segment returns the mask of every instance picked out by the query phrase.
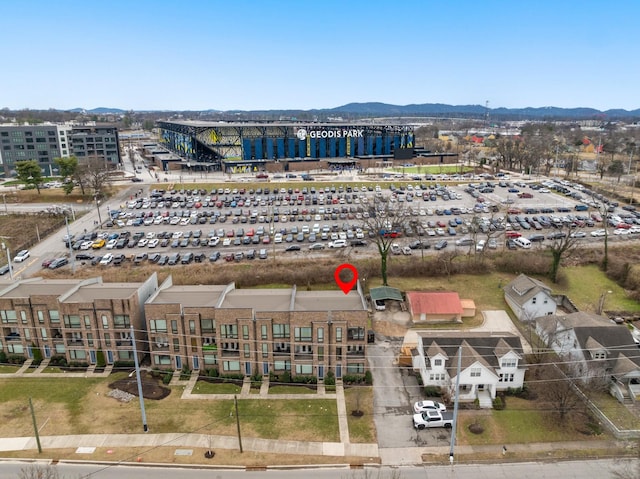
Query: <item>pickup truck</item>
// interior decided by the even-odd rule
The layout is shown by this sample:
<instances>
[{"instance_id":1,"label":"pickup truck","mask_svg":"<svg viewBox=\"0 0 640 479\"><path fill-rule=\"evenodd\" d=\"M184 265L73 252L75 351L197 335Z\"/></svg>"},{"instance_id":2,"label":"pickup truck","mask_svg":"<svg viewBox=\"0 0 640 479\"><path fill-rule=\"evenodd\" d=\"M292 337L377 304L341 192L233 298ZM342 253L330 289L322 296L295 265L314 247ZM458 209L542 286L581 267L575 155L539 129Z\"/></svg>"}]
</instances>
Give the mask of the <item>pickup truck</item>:
<instances>
[{"instance_id":1,"label":"pickup truck","mask_svg":"<svg viewBox=\"0 0 640 479\"><path fill-rule=\"evenodd\" d=\"M413 420L414 428L420 430L427 428L434 428L438 427L451 428L453 423L453 413L449 412L443 412L436 410L427 410L413 415Z\"/></svg>"}]
</instances>

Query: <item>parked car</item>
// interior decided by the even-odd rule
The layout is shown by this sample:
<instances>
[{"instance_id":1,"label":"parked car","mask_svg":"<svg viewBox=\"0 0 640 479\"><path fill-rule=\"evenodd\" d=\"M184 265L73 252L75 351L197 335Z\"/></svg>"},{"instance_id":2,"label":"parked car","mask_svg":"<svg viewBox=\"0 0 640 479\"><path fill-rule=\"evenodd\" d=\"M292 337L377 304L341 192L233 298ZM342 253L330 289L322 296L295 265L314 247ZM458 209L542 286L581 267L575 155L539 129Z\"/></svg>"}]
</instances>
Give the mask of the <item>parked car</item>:
<instances>
[{"instance_id":1,"label":"parked car","mask_svg":"<svg viewBox=\"0 0 640 479\"><path fill-rule=\"evenodd\" d=\"M14 258L14 262L22 262L26 260L26 259L30 257L30 251L25 249L18 252L16 256Z\"/></svg>"},{"instance_id":2,"label":"parked car","mask_svg":"<svg viewBox=\"0 0 640 479\"><path fill-rule=\"evenodd\" d=\"M434 249L437 250L441 250L447 247L448 246L448 242L445 240L440 240L435 244Z\"/></svg>"},{"instance_id":3,"label":"parked car","mask_svg":"<svg viewBox=\"0 0 640 479\"><path fill-rule=\"evenodd\" d=\"M429 410L435 410L443 412L447 410L446 405L437 401L429 400L425 400L423 401L419 401L414 404L414 413L418 413L423 412Z\"/></svg>"},{"instance_id":4,"label":"parked car","mask_svg":"<svg viewBox=\"0 0 640 479\"><path fill-rule=\"evenodd\" d=\"M288 246L285 249L286 252L293 251L300 251L301 249L300 245L292 244Z\"/></svg>"},{"instance_id":5,"label":"parked car","mask_svg":"<svg viewBox=\"0 0 640 479\"><path fill-rule=\"evenodd\" d=\"M64 257L54 259L49 265L48 268L51 269L57 269L63 266L68 264L69 262L68 258Z\"/></svg>"}]
</instances>

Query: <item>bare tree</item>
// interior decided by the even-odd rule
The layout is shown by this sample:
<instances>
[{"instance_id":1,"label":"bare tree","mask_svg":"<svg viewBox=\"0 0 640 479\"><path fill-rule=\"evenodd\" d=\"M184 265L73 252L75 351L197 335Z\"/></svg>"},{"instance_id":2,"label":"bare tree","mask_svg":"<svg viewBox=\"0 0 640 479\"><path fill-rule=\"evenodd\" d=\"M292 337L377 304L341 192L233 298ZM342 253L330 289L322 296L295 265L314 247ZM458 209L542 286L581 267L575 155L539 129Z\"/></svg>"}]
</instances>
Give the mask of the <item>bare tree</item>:
<instances>
[{"instance_id":1,"label":"bare tree","mask_svg":"<svg viewBox=\"0 0 640 479\"><path fill-rule=\"evenodd\" d=\"M578 238L571 236L569 228L561 227L555 234L555 236L547 247L551 253L552 257L552 263L550 271L550 279L555 283L557 283L559 269L563 258L577 248L579 240Z\"/></svg>"},{"instance_id":2,"label":"bare tree","mask_svg":"<svg viewBox=\"0 0 640 479\"><path fill-rule=\"evenodd\" d=\"M566 374L562 367L555 364L540 366L541 370L540 376L542 379L538 386L540 396L549 403L550 408L557 414L560 422L564 422L568 416L579 404L580 400L576 393L575 387L572 383L570 376Z\"/></svg>"},{"instance_id":3,"label":"bare tree","mask_svg":"<svg viewBox=\"0 0 640 479\"><path fill-rule=\"evenodd\" d=\"M87 161L80 163L76 171L76 181L78 182L83 194L85 194L85 189L92 189L98 200L102 198L108 185L111 183L111 179L110 170L103 160L96 158L92 158Z\"/></svg>"},{"instance_id":4,"label":"bare tree","mask_svg":"<svg viewBox=\"0 0 640 479\"><path fill-rule=\"evenodd\" d=\"M391 246L395 239L403 234L409 224L409 212L406 207L406 203L398 203L394 192L390 197L386 197L381 193L377 193L372 200L367 203L367 214L362 221L362 229L373 233L371 236L378 249L380 255L381 265L381 274L383 285L388 287L387 268L387 262Z\"/></svg>"}]
</instances>

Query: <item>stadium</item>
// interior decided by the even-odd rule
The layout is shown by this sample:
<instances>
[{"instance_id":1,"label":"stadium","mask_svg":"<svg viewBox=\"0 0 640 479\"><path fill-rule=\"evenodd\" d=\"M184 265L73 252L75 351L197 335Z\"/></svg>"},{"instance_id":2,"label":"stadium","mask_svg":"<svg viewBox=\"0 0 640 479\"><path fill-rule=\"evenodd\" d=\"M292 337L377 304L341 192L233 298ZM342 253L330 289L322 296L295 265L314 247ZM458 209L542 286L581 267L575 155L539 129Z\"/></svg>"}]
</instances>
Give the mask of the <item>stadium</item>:
<instances>
[{"instance_id":1,"label":"stadium","mask_svg":"<svg viewBox=\"0 0 640 479\"><path fill-rule=\"evenodd\" d=\"M168 154L154 158L157 165L165 171L179 169L197 171L222 171L230 173L245 173L263 171L298 171L322 168L334 169L359 168L364 160L369 165L373 162L382 162L412 159L416 152L413 126L401 124L313 123L289 122L268 122L240 123L189 121L158 121L160 145Z\"/></svg>"}]
</instances>

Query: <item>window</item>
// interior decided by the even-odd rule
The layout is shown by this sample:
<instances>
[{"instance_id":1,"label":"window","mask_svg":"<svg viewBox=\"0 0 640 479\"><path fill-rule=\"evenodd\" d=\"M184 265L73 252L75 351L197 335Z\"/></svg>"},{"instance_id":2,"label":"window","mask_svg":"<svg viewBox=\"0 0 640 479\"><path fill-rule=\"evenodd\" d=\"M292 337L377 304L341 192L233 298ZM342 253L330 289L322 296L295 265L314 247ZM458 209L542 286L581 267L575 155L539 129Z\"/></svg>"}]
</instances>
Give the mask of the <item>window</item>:
<instances>
[{"instance_id":1,"label":"window","mask_svg":"<svg viewBox=\"0 0 640 479\"><path fill-rule=\"evenodd\" d=\"M70 328L79 328L81 327L81 323L80 316L76 315L64 315L64 321L65 327Z\"/></svg>"},{"instance_id":2,"label":"window","mask_svg":"<svg viewBox=\"0 0 640 479\"><path fill-rule=\"evenodd\" d=\"M358 328L348 328L348 340L360 340L364 339L364 328L360 327L356 327Z\"/></svg>"},{"instance_id":3,"label":"window","mask_svg":"<svg viewBox=\"0 0 640 479\"><path fill-rule=\"evenodd\" d=\"M179 338L173 338L172 341L173 347L173 351L176 352L180 351L180 347Z\"/></svg>"},{"instance_id":4,"label":"window","mask_svg":"<svg viewBox=\"0 0 640 479\"><path fill-rule=\"evenodd\" d=\"M111 340L110 335L109 333L105 333L104 336L105 344L106 346L110 346L111 344Z\"/></svg>"},{"instance_id":5,"label":"window","mask_svg":"<svg viewBox=\"0 0 640 479\"><path fill-rule=\"evenodd\" d=\"M65 354L66 350L64 344L60 343L59 343L55 345L55 350L56 354Z\"/></svg>"},{"instance_id":6,"label":"window","mask_svg":"<svg viewBox=\"0 0 640 479\"><path fill-rule=\"evenodd\" d=\"M296 364L295 369L296 374L303 374L308 375L313 374L313 365L309 364Z\"/></svg>"},{"instance_id":7,"label":"window","mask_svg":"<svg viewBox=\"0 0 640 479\"><path fill-rule=\"evenodd\" d=\"M240 369L240 362L238 361L223 361L223 371L227 372L232 371L239 371Z\"/></svg>"},{"instance_id":8,"label":"window","mask_svg":"<svg viewBox=\"0 0 640 479\"><path fill-rule=\"evenodd\" d=\"M119 350L117 353L118 359L124 361L128 361L133 360L133 352L131 351L123 350Z\"/></svg>"},{"instance_id":9,"label":"window","mask_svg":"<svg viewBox=\"0 0 640 479\"><path fill-rule=\"evenodd\" d=\"M442 366L442 359L436 359L433 361L433 365L436 366Z\"/></svg>"},{"instance_id":10,"label":"window","mask_svg":"<svg viewBox=\"0 0 640 479\"><path fill-rule=\"evenodd\" d=\"M268 339L268 332L267 325L261 325L261 339L265 340Z\"/></svg>"},{"instance_id":11,"label":"window","mask_svg":"<svg viewBox=\"0 0 640 479\"><path fill-rule=\"evenodd\" d=\"M8 352L18 354L23 354L24 352L24 348L21 344L17 344L9 343L7 346Z\"/></svg>"},{"instance_id":12,"label":"window","mask_svg":"<svg viewBox=\"0 0 640 479\"><path fill-rule=\"evenodd\" d=\"M114 315L113 321L114 323L114 328L130 328L130 320L129 315ZM166 331L166 327L165 325L165 329Z\"/></svg>"},{"instance_id":13,"label":"window","mask_svg":"<svg viewBox=\"0 0 640 479\"><path fill-rule=\"evenodd\" d=\"M3 324L4 323L15 323L17 322L17 318L16 311L14 310L0 310L0 318Z\"/></svg>"},{"instance_id":14,"label":"window","mask_svg":"<svg viewBox=\"0 0 640 479\"><path fill-rule=\"evenodd\" d=\"M324 342L324 328L318 328L317 333L317 341L320 343Z\"/></svg>"},{"instance_id":15,"label":"window","mask_svg":"<svg viewBox=\"0 0 640 479\"><path fill-rule=\"evenodd\" d=\"M533 297L532 300L532 304L536 304L537 300L537 297Z\"/></svg>"},{"instance_id":16,"label":"window","mask_svg":"<svg viewBox=\"0 0 640 479\"><path fill-rule=\"evenodd\" d=\"M83 360L86 359L86 352L83 350L76 350L73 349L69 350L69 355L71 359L79 360Z\"/></svg>"},{"instance_id":17,"label":"window","mask_svg":"<svg viewBox=\"0 0 640 479\"><path fill-rule=\"evenodd\" d=\"M263 358L267 358L268 356L268 345L267 343L263 343L262 346L262 356Z\"/></svg>"},{"instance_id":18,"label":"window","mask_svg":"<svg viewBox=\"0 0 640 479\"><path fill-rule=\"evenodd\" d=\"M481 368L471 368L470 373L470 377L480 377L481 375Z\"/></svg>"},{"instance_id":19,"label":"window","mask_svg":"<svg viewBox=\"0 0 640 479\"><path fill-rule=\"evenodd\" d=\"M159 320L150 320L149 324L150 330L150 331L155 332L167 332L167 321L162 319L157 319Z\"/></svg>"},{"instance_id":20,"label":"window","mask_svg":"<svg viewBox=\"0 0 640 479\"><path fill-rule=\"evenodd\" d=\"M273 338L276 339L289 339L290 337L290 329L288 324L273 324L272 331L273 329Z\"/></svg>"},{"instance_id":21,"label":"window","mask_svg":"<svg viewBox=\"0 0 640 479\"><path fill-rule=\"evenodd\" d=\"M514 375L513 373L509 373L507 374L500 374L499 377L499 382L514 382Z\"/></svg>"},{"instance_id":22,"label":"window","mask_svg":"<svg viewBox=\"0 0 640 479\"><path fill-rule=\"evenodd\" d=\"M190 334L194 334L196 333L195 320L189 320L189 328Z\"/></svg>"},{"instance_id":23,"label":"window","mask_svg":"<svg viewBox=\"0 0 640 479\"><path fill-rule=\"evenodd\" d=\"M594 352L593 358L598 360L605 359L606 359L606 354L604 351Z\"/></svg>"},{"instance_id":24,"label":"window","mask_svg":"<svg viewBox=\"0 0 640 479\"><path fill-rule=\"evenodd\" d=\"M27 323L27 316L25 311L20 311L21 321L23 323Z\"/></svg>"},{"instance_id":25,"label":"window","mask_svg":"<svg viewBox=\"0 0 640 479\"><path fill-rule=\"evenodd\" d=\"M323 361L324 359L324 346L318 346L317 351L317 355L318 361Z\"/></svg>"},{"instance_id":26,"label":"window","mask_svg":"<svg viewBox=\"0 0 640 479\"><path fill-rule=\"evenodd\" d=\"M46 328L41 328L41 336L43 340L47 340L48 337L47 330Z\"/></svg>"},{"instance_id":27,"label":"window","mask_svg":"<svg viewBox=\"0 0 640 479\"><path fill-rule=\"evenodd\" d=\"M218 363L217 359L217 355L213 354L205 354L204 357L204 364L207 365L217 365Z\"/></svg>"},{"instance_id":28,"label":"window","mask_svg":"<svg viewBox=\"0 0 640 479\"><path fill-rule=\"evenodd\" d=\"M347 367L347 373L350 374L363 374L364 372L364 364L362 363L354 363L352 364L348 364Z\"/></svg>"},{"instance_id":29,"label":"window","mask_svg":"<svg viewBox=\"0 0 640 479\"><path fill-rule=\"evenodd\" d=\"M243 325L242 328L242 333L244 341L249 339L249 329L248 325Z\"/></svg>"},{"instance_id":30,"label":"window","mask_svg":"<svg viewBox=\"0 0 640 479\"><path fill-rule=\"evenodd\" d=\"M91 333L87 333L87 338L89 348L94 346L93 334Z\"/></svg>"},{"instance_id":31,"label":"window","mask_svg":"<svg viewBox=\"0 0 640 479\"><path fill-rule=\"evenodd\" d=\"M176 334L178 333L177 320L171 320L171 325L172 333Z\"/></svg>"},{"instance_id":32,"label":"window","mask_svg":"<svg viewBox=\"0 0 640 479\"><path fill-rule=\"evenodd\" d=\"M336 350L336 360L342 360L342 347L337 347Z\"/></svg>"},{"instance_id":33,"label":"window","mask_svg":"<svg viewBox=\"0 0 640 479\"><path fill-rule=\"evenodd\" d=\"M201 332L204 333L215 333L216 331L216 327L215 320L213 319L201 319L200 322Z\"/></svg>"},{"instance_id":34,"label":"window","mask_svg":"<svg viewBox=\"0 0 640 479\"><path fill-rule=\"evenodd\" d=\"M250 344L244 344L243 347L243 353L245 358L249 358L250 356Z\"/></svg>"},{"instance_id":35,"label":"window","mask_svg":"<svg viewBox=\"0 0 640 479\"><path fill-rule=\"evenodd\" d=\"M154 355L154 363L157 365L171 365L171 357L168 355Z\"/></svg>"},{"instance_id":36,"label":"window","mask_svg":"<svg viewBox=\"0 0 640 479\"><path fill-rule=\"evenodd\" d=\"M91 328L90 316L89 315L85 315L84 318L84 322L86 330Z\"/></svg>"},{"instance_id":37,"label":"window","mask_svg":"<svg viewBox=\"0 0 640 479\"><path fill-rule=\"evenodd\" d=\"M102 315L101 317L103 329L108 329L109 327L108 318L106 315Z\"/></svg>"},{"instance_id":38,"label":"window","mask_svg":"<svg viewBox=\"0 0 640 479\"><path fill-rule=\"evenodd\" d=\"M221 336L222 338L233 339L237 339L238 337L238 329L237 325L221 325Z\"/></svg>"},{"instance_id":39,"label":"window","mask_svg":"<svg viewBox=\"0 0 640 479\"><path fill-rule=\"evenodd\" d=\"M516 359L510 358L506 358L501 360L501 367L504 368L514 368L517 366L517 362Z\"/></svg>"},{"instance_id":40,"label":"window","mask_svg":"<svg viewBox=\"0 0 640 479\"><path fill-rule=\"evenodd\" d=\"M295 328L294 329L294 333L295 341L312 341L312 328L310 327L297 327Z\"/></svg>"},{"instance_id":41,"label":"window","mask_svg":"<svg viewBox=\"0 0 640 479\"><path fill-rule=\"evenodd\" d=\"M197 352L198 348L198 343L197 338L192 337L190 343L191 341L191 346L192 352Z\"/></svg>"},{"instance_id":42,"label":"window","mask_svg":"<svg viewBox=\"0 0 640 479\"><path fill-rule=\"evenodd\" d=\"M291 362L287 360L288 361L274 361L274 369L278 371L279 370L280 371L284 370L289 371L291 370Z\"/></svg>"},{"instance_id":43,"label":"window","mask_svg":"<svg viewBox=\"0 0 640 479\"><path fill-rule=\"evenodd\" d=\"M341 342L342 340L342 329L341 327L337 327L336 330L336 342Z\"/></svg>"}]
</instances>

